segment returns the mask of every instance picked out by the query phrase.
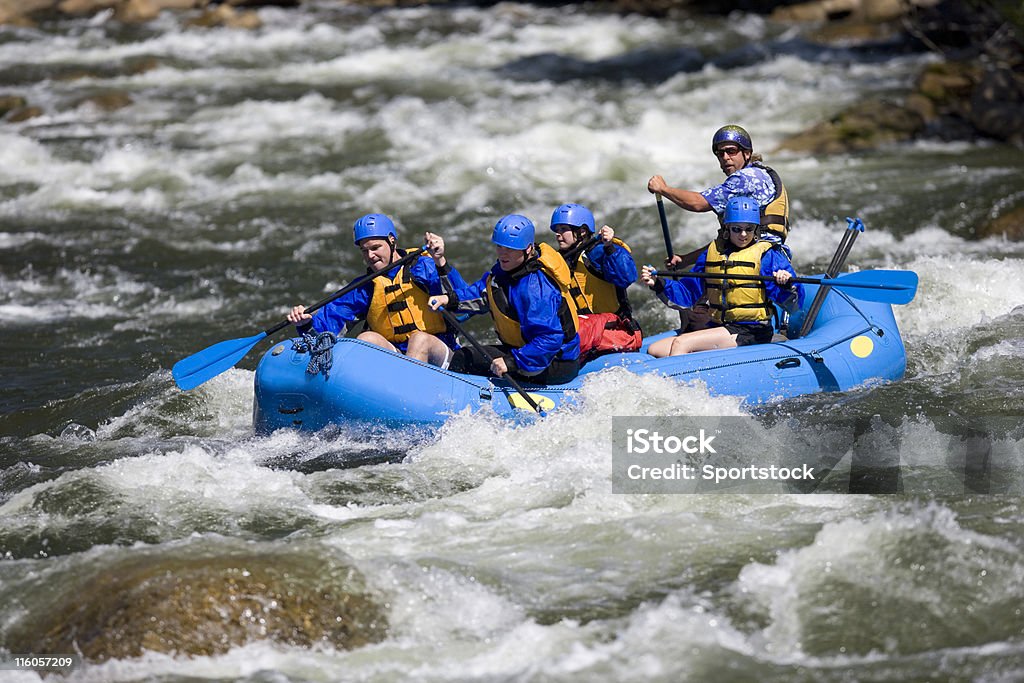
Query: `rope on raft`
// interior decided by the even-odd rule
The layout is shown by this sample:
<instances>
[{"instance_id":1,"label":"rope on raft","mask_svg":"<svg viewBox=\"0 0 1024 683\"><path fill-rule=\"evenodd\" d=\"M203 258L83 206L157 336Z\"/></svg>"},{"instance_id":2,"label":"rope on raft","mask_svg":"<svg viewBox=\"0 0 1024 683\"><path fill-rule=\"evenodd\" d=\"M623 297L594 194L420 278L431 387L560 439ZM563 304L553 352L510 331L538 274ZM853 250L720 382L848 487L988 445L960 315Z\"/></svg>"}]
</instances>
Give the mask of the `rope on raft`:
<instances>
[{"instance_id":1,"label":"rope on raft","mask_svg":"<svg viewBox=\"0 0 1024 683\"><path fill-rule=\"evenodd\" d=\"M327 380L333 361L332 347L338 342L335 334L329 331L318 334L308 331L303 333L302 339L293 339L293 350L303 353L308 352L311 356L306 368L307 373L312 375L323 374Z\"/></svg>"}]
</instances>

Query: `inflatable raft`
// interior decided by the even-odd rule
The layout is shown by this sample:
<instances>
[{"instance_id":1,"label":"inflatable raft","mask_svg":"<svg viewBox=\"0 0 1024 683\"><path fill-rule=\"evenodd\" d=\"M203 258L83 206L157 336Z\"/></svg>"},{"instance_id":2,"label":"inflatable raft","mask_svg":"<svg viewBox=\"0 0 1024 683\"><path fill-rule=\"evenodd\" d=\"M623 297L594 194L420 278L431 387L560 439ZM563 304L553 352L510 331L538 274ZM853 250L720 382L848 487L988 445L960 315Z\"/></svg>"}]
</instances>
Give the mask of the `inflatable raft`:
<instances>
[{"instance_id":1,"label":"inflatable raft","mask_svg":"<svg viewBox=\"0 0 1024 683\"><path fill-rule=\"evenodd\" d=\"M255 374L254 427L258 435L285 428L315 431L331 425L366 423L396 427L441 425L452 413L489 408L501 415L519 417L533 413L522 396L504 380L449 372L354 339L342 338L333 347L330 375L307 373L311 353L296 348L294 340L276 344L262 357ZM545 411L555 408L571 400L589 374L618 366L639 374L656 373L682 382L703 380L712 394L739 396L752 404L813 393L844 391L868 383L902 379L906 365L905 349L890 304L854 299L841 289L830 288L807 336L758 345L657 359L643 352L606 355L584 366L578 378L569 384L546 387L521 385ZM818 287L808 284L805 307L791 318L789 328L798 330ZM668 332L645 339L645 345L674 333Z\"/></svg>"}]
</instances>

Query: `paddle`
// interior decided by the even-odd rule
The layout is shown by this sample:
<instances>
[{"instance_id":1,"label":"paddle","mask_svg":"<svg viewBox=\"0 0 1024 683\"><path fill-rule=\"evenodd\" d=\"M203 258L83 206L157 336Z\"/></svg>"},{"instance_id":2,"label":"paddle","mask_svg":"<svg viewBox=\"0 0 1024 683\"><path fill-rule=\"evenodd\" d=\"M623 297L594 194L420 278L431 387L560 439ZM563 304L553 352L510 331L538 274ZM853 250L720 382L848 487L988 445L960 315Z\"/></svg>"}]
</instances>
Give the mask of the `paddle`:
<instances>
[{"instance_id":1,"label":"paddle","mask_svg":"<svg viewBox=\"0 0 1024 683\"><path fill-rule=\"evenodd\" d=\"M694 265L697 261L699 256L709 248L710 243L681 256L679 262L672 266L673 270L683 269Z\"/></svg>"},{"instance_id":2,"label":"paddle","mask_svg":"<svg viewBox=\"0 0 1024 683\"><path fill-rule=\"evenodd\" d=\"M667 253L667 258L672 259L674 255L674 252L671 240L663 198L660 194L656 194L656 198L662 230Z\"/></svg>"},{"instance_id":3,"label":"paddle","mask_svg":"<svg viewBox=\"0 0 1024 683\"><path fill-rule=\"evenodd\" d=\"M675 256L671 240L663 199L661 195L656 195L659 213L664 239L669 261ZM709 245L706 245L681 256L679 262L670 267L674 269L681 269L691 266L696 263L698 256L706 250Z\"/></svg>"},{"instance_id":4,"label":"paddle","mask_svg":"<svg viewBox=\"0 0 1024 683\"><path fill-rule=\"evenodd\" d=\"M564 252L560 252L564 260L571 265L573 261L584 253L588 251L599 242L601 241L601 237L595 234L583 241L579 241Z\"/></svg>"},{"instance_id":5,"label":"paddle","mask_svg":"<svg viewBox=\"0 0 1024 683\"><path fill-rule=\"evenodd\" d=\"M861 300L895 304L907 304L916 296L918 277L914 271L890 270L868 270L843 275L836 278L813 278L799 277L791 278L791 282L829 286L844 289L850 288L859 291L849 292L850 296ZM669 271L655 271L656 275L669 278L690 277L705 279L720 279L768 282L775 278L761 276L734 274L733 275Z\"/></svg>"},{"instance_id":6,"label":"paddle","mask_svg":"<svg viewBox=\"0 0 1024 683\"><path fill-rule=\"evenodd\" d=\"M179 361L173 366L172 375L178 387L183 390L190 390L221 374L235 365L261 340L292 324L286 319L254 336L223 341ZM363 285L371 280L388 272L396 266L401 266L413 261L427 252L421 248L392 263L390 267L357 278L344 287L306 309L310 313Z\"/></svg>"},{"instance_id":7,"label":"paddle","mask_svg":"<svg viewBox=\"0 0 1024 683\"><path fill-rule=\"evenodd\" d=\"M469 334L454 315L443 307L437 309L457 332L467 339L477 352L486 358L494 358L473 336ZM511 377L509 373L505 373L504 377L509 383L527 403L532 409L543 417L546 416L545 412L532 396L521 387L516 380ZM513 407L517 407L514 402L510 400Z\"/></svg>"},{"instance_id":8,"label":"paddle","mask_svg":"<svg viewBox=\"0 0 1024 683\"><path fill-rule=\"evenodd\" d=\"M831 278L836 277L843 266L850 251L858 235L866 230L864 224L860 218L855 218L846 217L847 228L835 253L825 273L826 276ZM830 287L824 286L818 290L806 314L798 336L806 336L810 332Z\"/></svg>"}]
</instances>

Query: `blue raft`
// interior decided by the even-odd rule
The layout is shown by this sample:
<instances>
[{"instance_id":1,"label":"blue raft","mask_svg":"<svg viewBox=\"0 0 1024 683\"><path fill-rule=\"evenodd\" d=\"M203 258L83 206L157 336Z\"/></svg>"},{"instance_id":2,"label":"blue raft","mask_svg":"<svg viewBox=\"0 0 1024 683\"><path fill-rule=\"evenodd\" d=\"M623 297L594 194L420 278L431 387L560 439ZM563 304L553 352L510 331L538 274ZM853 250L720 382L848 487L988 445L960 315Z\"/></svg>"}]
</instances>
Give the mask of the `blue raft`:
<instances>
[{"instance_id":1,"label":"blue raft","mask_svg":"<svg viewBox=\"0 0 1024 683\"><path fill-rule=\"evenodd\" d=\"M489 407L502 416L521 417L528 408L522 397L504 380L446 371L357 340L343 338L333 348L333 363L329 377L305 372L311 355L294 349L293 342L278 343L263 356L255 373L254 428L258 435L285 428L315 431L331 425L366 423L396 427L441 425L452 413ZM655 373L681 381L703 380L712 394L740 396L750 404L820 392L844 391L867 383L902 379L906 365L906 353L890 304L853 299L841 290L830 289L809 334L801 338L738 348L656 359L643 352L606 355L586 365L574 382L550 387L522 385L546 411L571 400L588 375L614 366L639 374ZM798 330L818 287L806 284L805 308L792 317L789 328ZM675 333L668 332L646 339L645 345Z\"/></svg>"}]
</instances>

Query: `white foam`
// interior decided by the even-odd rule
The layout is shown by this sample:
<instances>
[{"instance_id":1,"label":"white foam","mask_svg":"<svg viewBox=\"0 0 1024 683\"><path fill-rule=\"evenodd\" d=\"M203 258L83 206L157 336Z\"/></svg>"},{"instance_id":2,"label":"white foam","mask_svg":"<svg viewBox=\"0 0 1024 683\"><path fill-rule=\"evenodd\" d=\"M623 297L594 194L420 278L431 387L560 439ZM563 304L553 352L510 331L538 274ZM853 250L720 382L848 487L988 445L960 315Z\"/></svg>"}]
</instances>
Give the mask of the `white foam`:
<instances>
[{"instance_id":1,"label":"white foam","mask_svg":"<svg viewBox=\"0 0 1024 683\"><path fill-rule=\"evenodd\" d=\"M136 300L158 292L116 268L107 268L91 271L60 268L52 276L27 269L17 278L0 277L0 303L0 316L0 320L22 323L30 321L47 322L77 318L90 319L115 318L123 316L123 308L130 308ZM74 292L74 298L68 297L68 292Z\"/></svg>"},{"instance_id":2,"label":"white foam","mask_svg":"<svg viewBox=\"0 0 1024 683\"><path fill-rule=\"evenodd\" d=\"M704 386L613 370L587 378L576 408L557 411L538 423L510 424L488 413L455 416L430 438L347 433L250 435L253 372L234 368L186 395L174 389L166 369L142 380L134 403L96 427L96 441L64 440L62 446L111 459L21 491L0 507L0 516L34 533L62 532L82 521L36 507L39 494L88 480L104 495L95 517L149 525L158 541L204 532L247 533L265 518L317 537L351 555L390 606L391 633L385 642L346 653L254 643L217 657L145 656L87 667L74 675L80 681L134 680L161 676L422 679L474 678L697 679L723 662L803 662L800 613L832 607L807 593L823 563L836 558L854 579L872 576L887 590L914 592L907 574L886 575L885 551L920 531L951 551L953 584L973 569L967 548L982 548L995 563L1021 573L1004 546L961 528L943 512L876 512L888 502L855 496L612 496L610 424L615 415L744 415L739 399L711 396ZM49 113L0 132L0 185L25 187L0 203L0 215L27 221L28 231L0 233L0 249L62 245L88 252L93 240L108 239L113 250L151 238L175 251L246 256L284 239L284 254L317 265L324 246L346 235L359 206L436 219L475 267L489 259L474 239L511 205L544 223L553 206L569 199L593 203L596 214L628 213L635 221L619 234L660 257L660 233L646 178L660 172L674 185L699 190L723 179L707 147L710 136L725 120L743 123L763 151L869 91L899 86L916 67L915 57L884 64L823 63L788 54L727 70L710 67L649 86L601 81L511 80L496 71L510 62L547 52L593 61L636 50L695 46L708 54L782 30L758 16L737 14L708 23L518 5L445 10L450 32L439 38L434 8L362 10L313 5L309 12L260 9L263 30L184 30L165 12L141 41L111 41L100 28L76 23L65 37L34 32L0 45L0 63L103 66L154 55L163 64L145 73L26 85L20 90ZM922 274L917 300L896 312L912 353L931 343L948 347L927 373L958 367L972 327L1004 316L1023 302L1021 246L998 239L968 240L949 235L941 217L922 212L893 226L870 223L850 259L850 268L910 268ZM144 275L100 264L91 269L0 276L0 321L21 325L110 316L115 331L159 329L168 318L213 316L232 303L210 282L162 293ZM813 155L779 154L779 167L792 190L797 220L791 239L799 268L826 265L840 239L849 202L867 216L884 215L908 192L936 192L967 169L875 172L893 161L882 153L824 161ZM337 224L310 225L288 213L237 232L208 218L272 205L298 214L307 202L338 204ZM697 592L722 581L722 568L744 566L735 589L769 627L737 622ZM389 451L410 454L402 463L349 470L295 471L323 457ZM942 436L927 422L901 426L909 461L934 466ZM714 234L714 217L668 209L678 247ZM82 94L102 88L123 89L136 101L117 113L68 106ZM124 216L117 238L73 231L77 212ZM1017 339L984 345L973 357L978 364L1021 355ZM259 284L258 259L240 257L228 283ZM642 292L642 314L672 327L677 315ZM917 143L906 154L956 156L966 148ZM317 157L319 171L280 163L283 158ZM971 180L1005 181L1005 169L981 170ZM809 218L824 205L836 211L836 219ZM598 613L583 624L558 614ZM765 548L785 548L776 560L765 559ZM923 590L924 608L942 608Z\"/></svg>"},{"instance_id":3,"label":"white foam","mask_svg":"<svg viewBox=\"0 0 1024 683\"><path fill-rule=\"evenodd\" d=\"M33 306L13 304L0 305L0 318L12 322L46 321L48 317L45 312L40 312ZM50 319L56 319L55 315Z\"/></svg>"},{"instance_id":4,"label":"white foam","mask_svg":"<svg viewBox=\"0 0 1024 683\"><path fill-rule=\"evenodd\" d=\"M949 337L974 327L983 321L1010 313L1014 309L1024 304L1024 260L1018 259L974 259L964 255L921 256L909 262L906 266L920 275L918 294L912 304L895 308L898 323L906 335L935 335Z\"/></svg>"},{"instance_id":5,"label":"white foam","mask_svg":"<svg viewBox=\"0 0 1024 683\"><path fill-rule=\"evenodd\" d=\"M1024 358L1024 339L1012 339L1001 341L993 345L983 347L972 355L972 359L976 362L984 363L996 360L1015 359Z\"/></svg>"},{"instance_id":6,"label":"white foam","mask_svg":"<svg viewBox=\"0 0 1024 683\"><path fill-rule=\"evenodd\" d=\"M912 601L921 611L921 621L930 621L943 612L955 619L956 590L974 591L977 576L991 575L986 583L999 584L1011 594L1018 591L1009 577L1020 570L1019 554L1012 543L962 528L951 510L934 503L903 513L892 511L878 513L863 520L851 519L824 524L811 545L782 553L774 564L751 563L743 568L736 582L737 595L769 616L769 624L763 631L766 649L784 660L803 658L802 639L831 612L839 623L843 619L841 603L824 604L815 591L851 591L875 597L880 630L893 620L905 619L905 613L895 613ZM929 588L916 576L924 571L942 571L949 583L941 590L934 584ZM977 603L979 613L993 608L999 588L990 584L988 598ZM849 637L864 639L863 625L857 623L858 634ZM892 640L893 649L914 646ZM946 567L926 566L933 561ZM809 602L819 606L808 612ZM938 547L942 550L938 553L925 550ZM851 632L855 620L851 612Z\"/></svg>"},{"instance_id":7,"label":"white foam","mask_svg":"<svg viewBox=\"0 0 1024 683\"><path fill-rule=\"evenodd\" d=\"M48 237L42 233L33 231L17 233L0 232L0 249L17 249L33 242L49 242Z\"/></svg>"}]
</instances>

